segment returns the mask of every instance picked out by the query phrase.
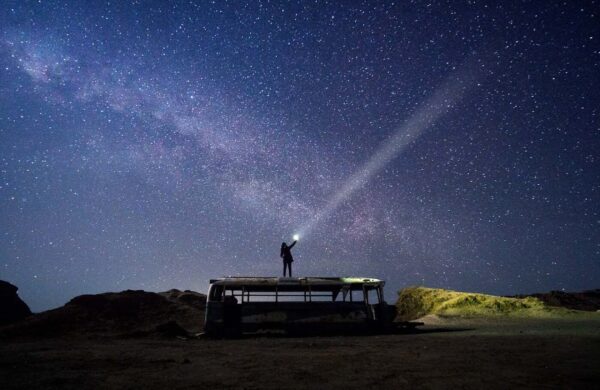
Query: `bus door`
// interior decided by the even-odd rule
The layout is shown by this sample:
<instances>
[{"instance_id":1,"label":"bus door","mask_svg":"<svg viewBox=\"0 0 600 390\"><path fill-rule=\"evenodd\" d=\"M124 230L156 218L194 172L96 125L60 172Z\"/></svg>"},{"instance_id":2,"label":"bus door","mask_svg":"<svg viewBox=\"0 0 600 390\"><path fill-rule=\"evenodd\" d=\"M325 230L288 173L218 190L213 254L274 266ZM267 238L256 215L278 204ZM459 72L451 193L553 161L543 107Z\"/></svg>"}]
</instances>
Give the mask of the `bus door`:
<instances>
[{"instance_id":1,"label":"bus door","mask_svg":"<svg viewBox=\"0 0 600 390\"><path fill-rule=\"evenodd\" d=\"M381 299L380 290L378 286L364 286L363 289L366 307L367 307L367 316L368 320L373 321L381 321Z\"/></svg>"},{"instance_id":2,"label":"bus door","mask_svg":"<svg viewBox=\"0 0 600 390\"><path fill-rule=\"evenodd\" d=\"M223 321L226 332L234 333L238 333L241 329L241 304L239 304L233 290L225 288L223 299Z\"/></svg>"}]
</instances>

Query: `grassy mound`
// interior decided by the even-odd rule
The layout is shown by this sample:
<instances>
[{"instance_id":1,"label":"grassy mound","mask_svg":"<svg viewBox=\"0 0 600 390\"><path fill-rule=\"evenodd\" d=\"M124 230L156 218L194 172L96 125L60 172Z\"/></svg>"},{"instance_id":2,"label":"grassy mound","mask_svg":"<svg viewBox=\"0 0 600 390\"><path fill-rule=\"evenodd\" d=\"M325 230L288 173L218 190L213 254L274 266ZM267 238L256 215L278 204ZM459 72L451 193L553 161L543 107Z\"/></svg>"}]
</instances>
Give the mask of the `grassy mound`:
<instances>
[{"instance_id":1,"label":"grassy mound","mask_svg":"<svg viewBox=\"0 0 600 390\"><path fill-rule=\"evenodd\" d=\"M397 313L397 319L403 321L416 319L429 314L444 316L478 317L485 316L506 316L540 318L560 317L577 315L577 311L547 305L539 299L533 297L515 298L502 297L484 294L460 292L449 290L420 287L410 287L399 291L399 296L396 303Z\"/></svg>"}]
</instances>

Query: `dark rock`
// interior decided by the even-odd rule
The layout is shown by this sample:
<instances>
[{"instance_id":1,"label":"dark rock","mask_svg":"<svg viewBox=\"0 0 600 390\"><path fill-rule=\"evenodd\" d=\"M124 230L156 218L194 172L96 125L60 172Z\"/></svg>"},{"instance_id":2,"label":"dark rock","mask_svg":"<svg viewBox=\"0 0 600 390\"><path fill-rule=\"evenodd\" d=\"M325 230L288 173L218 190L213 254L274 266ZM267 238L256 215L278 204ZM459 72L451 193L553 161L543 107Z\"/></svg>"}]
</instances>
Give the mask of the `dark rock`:
<instances>
[{"instance_id":1,"label":"dark rock","mask_svg":"<svg viewBox=\"0 0 600 390\"><path fill-rule=\"evenodd\" d=\"M548 293L541 293L525 295L517 295L516 297L520 298L529 296L537 298L550 306L562 307L574 310L592 311L596 311L600 310L600 289L596 289L580 292L552 291Z\"/></svg>"},{"instance_id":2,"label":"dark rock","mask_svg":"<svg viewBox=\"0 0 600 390\"><path fill-rule=\"evenodd\" d=\"M189 333L184 329L175 321L170 321L156 326L156 331L163 336L172 338L173 337L180 337L189 338Z\"/></svg>"},{"instance_id":3,"label":"dark rock","mask_svg":"<svg viewBox=\"0 0 600 390\"><path fill-rule=\"evenodd\" d=\"M20 298L17 293L18 289L17 287L7 282L0 280L0 326L17 322L31 315L32 314L28 306Z\"/></svg>"},{"instance_id":4,"label":"dark rock","mask_svg":"<svg viewBox=\"0 0 600 390\"><path fill-rule=\"evenodd\" d=\"M199 310L204 310L206 306L206 295L189 290L182 291L175 289L170 290L159 294L165 297L172 302L185 304Z\"/></svg>"}]
</instances>

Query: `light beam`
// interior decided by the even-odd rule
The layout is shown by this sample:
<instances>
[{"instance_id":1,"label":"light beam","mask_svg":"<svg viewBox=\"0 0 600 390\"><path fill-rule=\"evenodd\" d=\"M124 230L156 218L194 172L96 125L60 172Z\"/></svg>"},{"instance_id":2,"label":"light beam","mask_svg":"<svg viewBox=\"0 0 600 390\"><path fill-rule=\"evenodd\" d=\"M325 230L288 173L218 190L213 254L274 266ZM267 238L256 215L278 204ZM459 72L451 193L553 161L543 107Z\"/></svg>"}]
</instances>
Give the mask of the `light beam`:
<instances>
[{"instance_id":1,"label":"light beam","mask_svg":"<svg viewBox=\"0 0 600 390\"><path fill-rule=\"evenodd\" d=\"M314 215L303 223L298 231L300 235L305 236L322 220L326 218L331 214L345 201L351 197L353 193L364 186L374 175L380 171L396 157L402 153L408 145L415 141L426 130L432 126L457 103L476 80L479 72L475 67L475 62L469 62L462 67L462 71L453 73L445 81L428 100L424 102L404 124L400 126L390 138L384 142L367 162L353 174L349 178L342 186L327 202L325 206Z\"/></svg>"}]
</instances>

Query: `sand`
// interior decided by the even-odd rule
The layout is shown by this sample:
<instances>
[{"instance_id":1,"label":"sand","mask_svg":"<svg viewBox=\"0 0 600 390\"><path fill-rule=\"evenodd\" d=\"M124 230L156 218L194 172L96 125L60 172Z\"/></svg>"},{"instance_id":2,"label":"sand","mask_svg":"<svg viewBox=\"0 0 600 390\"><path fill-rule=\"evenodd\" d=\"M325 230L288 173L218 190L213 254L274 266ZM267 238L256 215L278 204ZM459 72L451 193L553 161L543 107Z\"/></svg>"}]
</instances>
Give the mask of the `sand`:
<instances>
[{"instance_id":1,"label":"sand","mask_svg":"<svg viewBox=\"0 0 600 390\"><path fill-rule=\"evenodd\" d=\"M418 333L369 336L307 337L257 336L234 340L141 338L93 337L5 340L0 345L0 389L27 389L77 388L112 389L116 388L141 389L229 388L233 389L276 388L332 388L339 389L374 388L598 388L600 381L600 319L573 320L489 319L447 319L430 316L424 319L427 324Z\"/></svg>"}]
</instances>

